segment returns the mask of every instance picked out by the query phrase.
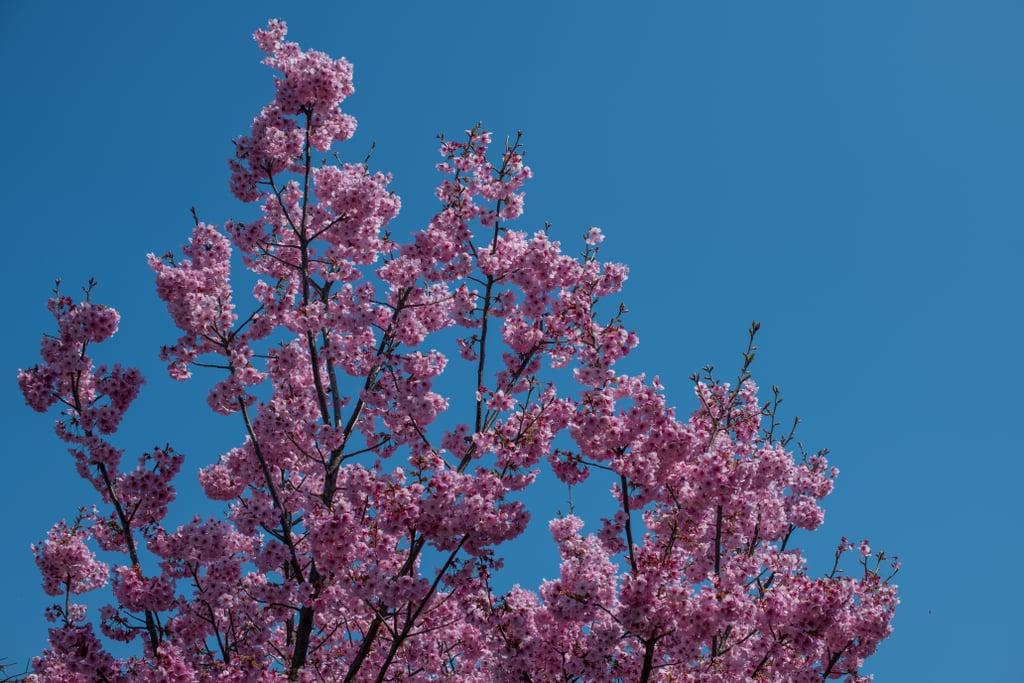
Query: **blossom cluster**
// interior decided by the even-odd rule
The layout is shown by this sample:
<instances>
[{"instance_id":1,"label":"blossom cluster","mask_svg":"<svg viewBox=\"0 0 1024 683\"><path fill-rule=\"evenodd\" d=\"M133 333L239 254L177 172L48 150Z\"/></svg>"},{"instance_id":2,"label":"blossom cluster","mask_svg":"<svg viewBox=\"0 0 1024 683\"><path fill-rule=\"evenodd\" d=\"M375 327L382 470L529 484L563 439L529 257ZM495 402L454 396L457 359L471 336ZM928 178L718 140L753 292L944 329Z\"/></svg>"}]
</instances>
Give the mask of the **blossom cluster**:
<instances>
[{"instance_id":1,"label":"blossom cluster","mask_svg":"<svg viewBox=\"0 0 1024 683\"><path fill-rule=\"evenodd\" d=\"M856 547L864 572L811 578L791 536L818 527L837 473L823 453L797 458L775 434L772 403L762 404L746 363L735 385L706 376L695 382L695 411L679 418L657 378L619 373L615 365L639 344L621 317L605 313L629 276L626 266L601 260L602 231L588 228L579 254L568 254L548 230L513 229L525 206L525 184L532 176L518 135L495 154L491 134L478 125L456 140L441 137L437 214L402 242L391 233L402 202L389 188L391 177L360 164L315 164L313 156L352 136L356 122L339 107L353 92L351 64L287 41L284 22L272 21L254 37L277 76L274 97L235 144L229 184L237 199L257 205L255 218L218 227L198 220L181 255L149 256L158 292L181 336L161 351L172 379L189 380L198 365L220 372L207 397L212 411L239 419L239 443L198 473L206 496L228 504L227 514L168 528L164 522L184 456L167 447L146 453L130 468L110 439L143 382L138 370L93 365L89 347L112 336L119 321L114 309L57 295L50 304L59 332L42 340L42 364L18 374L27 403L38 411L63 406L56 433L68 443L79 474L93 484L104 510L55 526L35 550L47 594L66 598L51 609L50 647L32 664L41 680L66 681L738 681L866 680L861 665L890 632L897 592L882 571L885 555L843 540L835 561ZM567 486L606 483L608 516L588 532L574 513L548 523L562 560L556 576L534 589L495 590L504 545L522 534L532 519L523 493L535 485L544 466ZM107 640L141 643L138 656L117 659L97 635L85 609L67 599L110 583L113 603L100 607L99 632ZM254 284L246 293L231 276L240 262ZM109 565L97 560L92 546L121 559ZM460 380L466 395L450 395Z\"/></svg>"}]
</instances>

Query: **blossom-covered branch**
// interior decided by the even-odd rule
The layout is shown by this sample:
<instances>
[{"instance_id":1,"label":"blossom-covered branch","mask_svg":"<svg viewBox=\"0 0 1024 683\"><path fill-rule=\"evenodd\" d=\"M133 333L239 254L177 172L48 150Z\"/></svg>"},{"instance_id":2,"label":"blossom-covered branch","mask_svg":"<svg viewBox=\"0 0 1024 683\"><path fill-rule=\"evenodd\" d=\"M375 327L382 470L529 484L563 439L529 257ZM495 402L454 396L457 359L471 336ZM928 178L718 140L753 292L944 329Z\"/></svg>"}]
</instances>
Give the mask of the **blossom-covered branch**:
<instances>
[{"instance_id":1,"label":"blossom-covered branch","mask_svg":"<svg viewBox=\"0 0 1024 683\"><path fill-rule=\"evenodd\" d=\"M275 95L235 144L229 187L240 201L257 205L255 218L216 226L197 220L181 254L149 255L159 294L181 335L160 352L174 380L216 374L207 401L213 412L238 418L239 443L198 474L207 497L227 503L226 516L163 527L183 457L168 447L146 453L131 470L110 440L143 382L138 370L93 365L90 349L116 332L118 313L87 298L79 303L57 293L50 304L59 332L42 340L43 363L18 375L26 400L35 410L63 409L57 431L99 498L70 524L59 522L35 549L46 592L61 600L50 609L50 646L32 665L42 681L616 681L863 680L862 663L889 633L897 592L866 541L859 546L862 573L838 572L841 556L855 547L843 539L832 574L813 579L790 540L796 529L817 529L837 473L821 453L797 458L775 434L778 397L762 405L751 373L755 327L738 381L724 384L708 373L695 379L696 408L687 418L677 416L657 378L624 374L615 365L639 344L614 302L628 275L627 267L600 259L601 230L587 229L580 254L568 254L547 229L518 229L530 170L518 134L495 152L491 134L478 124L459 138L440 137L439 212L401 241L393 226L401 206L386 174L369 171L367 164L314 161L354 134L356 123L340 106L353 92L351 64L287 41L284 22L272 21L254 37L277 75ZM571 488L591 478L608 481L607 515L585 535L585 521L571 513L548 522L562 560L557 577L533 589L495 590L504 544L522 535L530 520L526 502L543 466ZM110 583L114 602L100 608L97 636L86 607L70 599ZM117 659L99 637L129 642L142 635L139 654ZM93 548L125 557L112 567L98 560ZM464 400L443 393L441 387L462 387ZM239 262L251 278L231 276Z\"/></svg>"}]
</instances>

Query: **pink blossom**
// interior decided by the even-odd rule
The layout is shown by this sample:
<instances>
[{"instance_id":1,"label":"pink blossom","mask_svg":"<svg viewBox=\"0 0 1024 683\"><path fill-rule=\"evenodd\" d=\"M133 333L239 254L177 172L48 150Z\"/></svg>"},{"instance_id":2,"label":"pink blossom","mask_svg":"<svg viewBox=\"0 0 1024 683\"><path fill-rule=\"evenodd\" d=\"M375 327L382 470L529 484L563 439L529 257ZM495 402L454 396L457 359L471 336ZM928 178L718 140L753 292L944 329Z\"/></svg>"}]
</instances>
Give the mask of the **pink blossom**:
<instances>
[{"instance_id":1,"label":"pink blossom","mask_svg":"<svg viewBox=\"0 0 1024 683\"><path fill-rule=\"evenodd\" d=\"M89 533L79 525L69 527L62 521L52 527L46 540L31 547L36 556L36 563L43 576L43 589L49 595L60 595L66 593L80 594L95 589L107 584L107 566L96 560L95 554L86 545Z\"/></svg>"},{"instance_id":2,"label":"pink blossom","mask_svg":"<svg viewBox=\"0 0 1024 683\"><path fill-rule=\"evenodd\" d=\"M659 378L624 373L618 363L638 347L639 337L609 302L629 278L626 266L597 258L606 238L597 227L585 231L582 247L564 246L547 230L518 230L530 170L517 137L494 151L491 134L478 125L456 139L441 138L437 214L407 235L390 231L401 206L387 173L371 172L366 163L319 163L355 132L355 120L339 108L354 91L351 64L286 41L287 27L275 19L254 37L276 74L274 95L235 144L228 186L239 200L253 203L251 220L217 226L197 221L180 254L149 255L157 291L180 335L160 351L173 379L208 378L208 407L238 425L238 440L219 457L198 453L198 484L224 512L171 527L166 521L185 456L165 445L128 462L113 440L144 382L138 370L93 362L94 347L117 331L119 314L97 302L56 295L48 302L58 330L42 339L40 364L17 374L27 405L40 412L61 405L55 432L66 443L76 470L96 491L98 509L54 526L33 551L49 596L50 645L32 664L41 681L177 681L396 680L498 681L806 681L839 678L864 682L863 663L892 631L899 560L843 538L831 574L814 579L790 535L819 527L838 473L822 452L798 459L778 435L748 369L754 342L735 384L699 376L689 406L677 410ZM506 543L524 534L532 519L523 494L550 473L567 487L568 514L546 521L561 561L537 588L498 589ZM110 582L114 603L100 607L100 640L86 608L69 599ZM602 508L592 529L575 512L574 495ZM243 267L256 282L239 293L232 288L232 267ZM103 647L109 640L137 650L117 660ZM862 571L847 572L844 554L857 548ZM95 548L117 557L112 570L95 556Z\"/></svg>"}]
</instances>

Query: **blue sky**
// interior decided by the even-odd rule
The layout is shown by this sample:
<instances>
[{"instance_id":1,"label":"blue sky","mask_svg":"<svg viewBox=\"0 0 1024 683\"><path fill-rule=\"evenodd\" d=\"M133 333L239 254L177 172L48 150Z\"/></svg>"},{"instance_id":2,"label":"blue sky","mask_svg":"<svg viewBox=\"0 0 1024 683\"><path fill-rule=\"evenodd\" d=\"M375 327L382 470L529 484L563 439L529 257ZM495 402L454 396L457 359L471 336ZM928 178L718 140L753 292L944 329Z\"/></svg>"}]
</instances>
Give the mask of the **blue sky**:
<instances>
[{"instance_id":1,"label":"blue sky","mask_svg":"<svg viewBox=\"0 0 1024 683\"><path fill-rule=\"evenodd\" d=\"M802 417L801 440L809 450L827 447L841 474L822 529L799 539L815 567L825 566L840 535L862 538L903 558L895 632L866 667L880 681L1020 681L1017 626L1024 601L1014 580L1024 561L1020 545L1022 460L1019 405L1024 184L1024 5L1018 2L675 2L623 4L609 2L425 3L304 2L0 3L0 57L8 64L1 120L7 150L0 180L7 230L5 275L9 315L0 385L7 463L0 518L7 520L0 584L0 656L19 664L45 646L44 597L28 546L91 497L50 429L53 420L25 408L13 376L37 361L39 334L52 328L44 304L56 276L69 292L95 275L98 299L121 310L123 326L104 357L140 366L149 381L118 442L131 454L168 442L188 455L181 488L194 489L194 471L241 440L235 426L205 412L205 380L182 386L167 380L156 350L176 336L155 295L144 255L179 247L190 229L189 206L210 223L252 215L227 193L225 157L271 94L271 76L249 36L272 16L288 21L291 39L354 62L356 90L346 109L360 120L357 136L339 150L345 159L362 161L374 139L373 168L392 172L404 205L395 230L420 228L433 213L437 132L459 133L480 120L500 138L522 129L533 178L519 227L533 231L547 221L567 245L593 224L607 232L602 254L632 267L624 295L641 342L625 369L659 375L683 414L694 405L688 375L711 362L727 377L738 368L750 320L763 322L754 379L782 387L786 414ZM520 547L508 563L525 585L557 572ZM180 520L206 508L184 492Z\"/></svg>"}]
</instances>

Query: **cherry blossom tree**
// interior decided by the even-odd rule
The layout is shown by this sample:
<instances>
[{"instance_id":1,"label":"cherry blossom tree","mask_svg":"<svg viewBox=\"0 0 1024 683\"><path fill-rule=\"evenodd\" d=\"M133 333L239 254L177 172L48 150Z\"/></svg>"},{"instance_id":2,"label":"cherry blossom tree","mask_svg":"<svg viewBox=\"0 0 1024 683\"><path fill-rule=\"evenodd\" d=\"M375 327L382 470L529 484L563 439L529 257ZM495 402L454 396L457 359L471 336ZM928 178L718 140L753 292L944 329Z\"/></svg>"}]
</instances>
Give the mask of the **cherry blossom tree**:
<instances>
[{"instance_id":1,"label":"cherry blossom tree","mask_svg":"<svg viewBox=\"0 0 1024 683\"><path fill-rule=\"evenodd\" d=\"M696 401L689 417L677 417L657 379L617 373L614 365L637 345L637 336L600 305L619 293L628 269L600 259L601 230L586 230L578 255L568 254L546 229L530 234L511 227L523 211L523 185L531 176L517 136L493 153L491 134L478 126L456 139L440 138L440 209L424 228L399 241L387 229L401 207L387 176L362 164L319 161L356 129L339 104L353 92L351 64L285 41L286 24L273 20L254 37L277 76L275 96L236 143L229 184L237 199L259 205L258 218L217 227L197 220L181 255L149 256L158 292L182 335L160 351L173 379L214 375L208 407L238 420L241 441L198 475L206 496L226 503L226 514L167 529L163 524L185 456L166 446L129 461L112 439L144 381L138 370L93 361L93 348L118 330L118 312L95 301L91 284L80 301L57 292L48 304L58 331L42 338L41 363L17 376L27 402L36 411L60 408L56 432L99 498L32 548L52 605L48 648L33 661L34 679L48 681L705 681L866 681L861 665L887 635L898 597L890 579L899 563L843 538L830 574L812 579L791 539L796 530L818 528L836 473L823 454L794 453L776 415L778 389L763 401L750 374L756 322L737 381L723 384L709 370L694 379ZM546 466L567 486L608 481L607 514L584 535L584 521L571 513L548 522L562 560L557 577L533 589L496 590L502 545L523 533L530 517L523 498ZM468 395L459 403L434 390L444 372L453 372ZM112 599L93 618L77 596L105 586ZM233 291L232 265L253 274L252 297ZM134 643L135 656L114 657L111 642ZM838 567L849 550L856 572Z\"/></svg>"}]
</instances>

